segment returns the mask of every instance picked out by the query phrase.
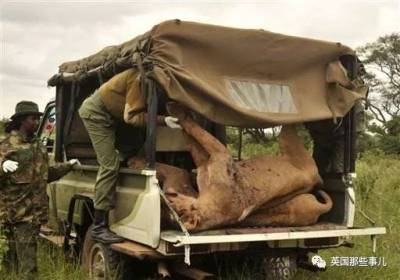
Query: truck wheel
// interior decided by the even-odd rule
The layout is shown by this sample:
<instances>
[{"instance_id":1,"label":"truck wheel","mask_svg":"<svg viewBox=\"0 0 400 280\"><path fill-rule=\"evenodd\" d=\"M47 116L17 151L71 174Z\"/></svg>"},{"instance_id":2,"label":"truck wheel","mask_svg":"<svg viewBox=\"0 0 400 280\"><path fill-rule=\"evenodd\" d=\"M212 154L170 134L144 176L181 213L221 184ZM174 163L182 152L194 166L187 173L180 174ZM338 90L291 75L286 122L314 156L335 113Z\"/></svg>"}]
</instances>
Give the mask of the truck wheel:
<instances>
[{"instance_id":1,"label":"truck wheel","mask_svg":"<svg viewBox=\"0 0 400 280\"><path fill-rule=\"evenodd\" d=\"M288 255L286 256L266 256L264 261L265 261L264 267L265 271L265 280L284 280L293 279L297 271L297 255Z\"/></svg>"},{"instance_id":2,"label":"truck wheel","mask_svg":"<svg viewBox=\"0 0 400 280\"><path fill-rule=\"evenodd\" d=\"M120 256L107 245L97 242L93 241L91 235L91 226L87 231L85 237L81 256L82 260L82 265L84 269L89 275L89 279L98 280L110 280L119 279L123 277L123 272L122 268L123 264Z\"/></svg>"}]
</instances>

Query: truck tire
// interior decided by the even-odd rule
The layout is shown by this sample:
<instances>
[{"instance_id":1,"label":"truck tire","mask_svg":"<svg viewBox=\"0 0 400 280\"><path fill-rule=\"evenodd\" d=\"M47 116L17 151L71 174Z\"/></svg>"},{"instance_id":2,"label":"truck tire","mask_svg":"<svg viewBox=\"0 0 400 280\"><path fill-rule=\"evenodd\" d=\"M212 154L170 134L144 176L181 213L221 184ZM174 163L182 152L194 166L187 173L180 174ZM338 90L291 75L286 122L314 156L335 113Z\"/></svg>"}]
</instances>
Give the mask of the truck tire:
<instances>
[{"instance_id":1,"label":"truck tire","mask_svg":"<svg viewBox=\"0 0 400 280\"><path fill-rule=\"evenodd\" d=\"M297 271L297 255L286 255L284 256L265 256L264 262L265 280L288 280L294 278Z\"/></svg>"},{"instance_id":2,"label":"truck tire","mask_svg":"<svg viewBox=\"0 0 400 280\"><path fill-rule=\"evenodd\" d=\"M89 279L98 280L106 280L123 279L123 264L122 259L119 254L111 249L108 245L93 241L91 236L91 232L92 226L90 226L86 232L82 250L81 259L83 269L88 273Z\"/></svg>"}]
</instances>

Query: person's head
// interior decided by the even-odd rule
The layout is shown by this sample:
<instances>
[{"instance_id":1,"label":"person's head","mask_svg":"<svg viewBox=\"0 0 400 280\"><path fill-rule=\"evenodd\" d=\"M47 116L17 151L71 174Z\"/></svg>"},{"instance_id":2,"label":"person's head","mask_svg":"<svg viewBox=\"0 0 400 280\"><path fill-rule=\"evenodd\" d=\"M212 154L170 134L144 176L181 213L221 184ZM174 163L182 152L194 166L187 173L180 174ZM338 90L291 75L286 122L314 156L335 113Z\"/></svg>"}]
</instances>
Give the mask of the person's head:
<instances>
[{"instance_id":1,"label":"person's head","mask_svg":"<svg viewBox=\"0 0 400 280\"><path fill-rule=\"evenodd\" d=\"M43 113L39 112L38 106L36 103L29 101L21 101L16 105L15 114L11 117L11 121L8 122L5 127L5 131L8 133L14 130L19 130L23 132L27 135L33 135L36 131L38 127L40 117Z\"/></svg>"}]
</instances>

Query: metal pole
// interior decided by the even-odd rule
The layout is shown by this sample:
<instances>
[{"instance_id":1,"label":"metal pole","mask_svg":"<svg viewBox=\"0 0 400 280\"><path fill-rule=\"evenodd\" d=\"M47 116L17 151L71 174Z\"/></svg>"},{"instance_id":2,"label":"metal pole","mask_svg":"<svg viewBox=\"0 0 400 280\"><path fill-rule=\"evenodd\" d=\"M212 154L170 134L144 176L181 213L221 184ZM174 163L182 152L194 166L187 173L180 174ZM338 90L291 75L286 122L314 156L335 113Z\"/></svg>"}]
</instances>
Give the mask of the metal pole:
<instances>
[{"instance_id":1,"label":"metal pole","mask_svg":"<svg viewBox=\"0 0 400 280\"><path fill-rule=\"evenodd\" d=\"M142 89L145 89L145 93L147 96L147 115L146 138L145 147L147 166L148 168L153 169L155 168L156 156L156 134L158 103L158 92L154 81L146 78L141 81L145 83Z\"/></svg>"},{"instance_id":2,"label":"metal pole","mask_svg":"<svg viewBox=\"0 0 400 280\"><path fill-rule=\"evenodd\" d=\"M56 129L55 150L55 161L57 162L61 162L63 158L63 154L62 152L64 143L63 134L63 129L65 120L64 105L63 107L65 97L63 95L64 85L57 85L56 90L56 98L55 102L56 104Z\"/></svg>"},{"instance_id":3,"label":"metal pole","mask_svg":"<svg viewBox=\"0 0 400 280\"><path fill-rule=\"evenodd\" d=\"M356 132L354 112L354 108L352 108L346 115L344 118L344 155L343 159L344 163L344 168L343 173L351 173L355 172L356 147ZM357 60L355 56L350 55L342 56L342 62L347 71L349 79L352 80L356 77L357 73Z\"/></svg>"}]
</instances>

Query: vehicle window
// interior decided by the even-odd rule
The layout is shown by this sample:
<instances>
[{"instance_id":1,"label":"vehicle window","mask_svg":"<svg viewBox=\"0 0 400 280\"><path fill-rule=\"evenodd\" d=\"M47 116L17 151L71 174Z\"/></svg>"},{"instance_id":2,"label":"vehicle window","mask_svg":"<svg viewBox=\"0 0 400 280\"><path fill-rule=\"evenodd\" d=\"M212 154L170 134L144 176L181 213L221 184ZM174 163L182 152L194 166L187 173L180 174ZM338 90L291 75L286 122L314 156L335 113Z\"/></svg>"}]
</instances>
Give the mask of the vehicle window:
<instances>
[{"instance_id":1,"label":"vehicle window","mask_svg":"<svg viewBox=\"0 0 400 280\"><path fill-rule=\"evenodd\" d=\"M226 80L226 85L231 98L239 106L243 108L259 112L274 113L298 113L292 97L289 85L261 83L250 81Z\"/></svg>"}]
</instances>

